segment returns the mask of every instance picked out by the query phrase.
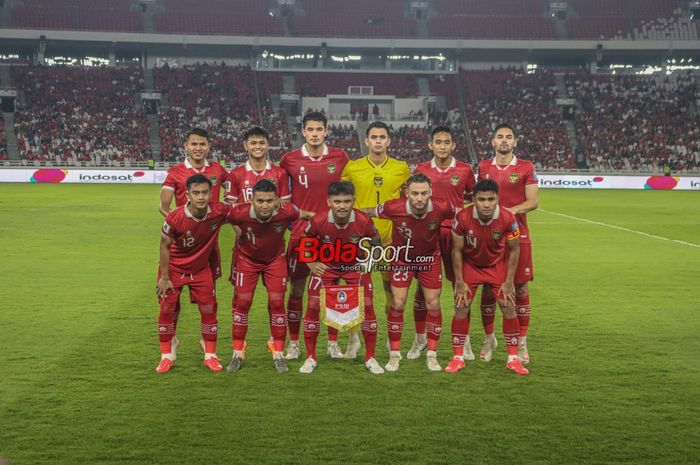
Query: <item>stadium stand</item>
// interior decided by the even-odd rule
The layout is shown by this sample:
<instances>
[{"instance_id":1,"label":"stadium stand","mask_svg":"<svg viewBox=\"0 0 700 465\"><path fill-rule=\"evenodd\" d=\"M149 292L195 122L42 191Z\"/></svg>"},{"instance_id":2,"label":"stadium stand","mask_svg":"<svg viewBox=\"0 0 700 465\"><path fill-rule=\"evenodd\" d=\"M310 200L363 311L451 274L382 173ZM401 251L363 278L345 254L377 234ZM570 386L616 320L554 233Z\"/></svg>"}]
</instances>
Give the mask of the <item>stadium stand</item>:
<instances>
[{"instance_id":1,"label":"stadium stand","mask_svg":"<svg viewBox=\"0 0 700 465\"><path fill-rule=\"evenodd\" d=\"M255 91L252 73L250 67L235 67L201 64L174 69L163 67L155 70L154 78L156 89L166 94L169 102L169 108L160 110L159 115L162 159L168 161L176 161L184 159L185 153L182 143L188 130L195 126L203 128L210 132L211 154L215 160L227 160L244 150L239 136L244 128L258 121Z\"/></svg>"},{"instance_id":2,"label":"stadium stand","mask_svg":"<svg viewBox=\"0 0 700 465\"><path fill-rule=\"evenodd\" d=\"M352 124L346 124L342 125L329 125L329 134L327 138L327 144L333 147L343 148L346 152L351 159L358 159L361 155L361 151L356 127Z\"/></svg>"},{"instance_id":3,"label":"stadium stand","mask_svg":"<svg viewBox=\"0 0 700 465\"><path fill-rule=\"evenodd\" d=\"M114 1L104 0L25 0L23 5L12 9L12 23L13 27L83 30L132 32L143 31L143 20L142 15L134 11L130 11L130 0L118 0Z\"/></svg>"},{"instance_id":4,"label":"stadium stand","mask_svg":"<svg viewBox=\"0 0 700 465\"><path fill-rule=\"evenodd\" d=\"M6 137L4 125L4 118L0 112L0 161L8 160L8 155Z\"/></svg>"},{"instance_id":5,"label":"stadium stand","mask_svg":"<svg viewBox=\"0 0 700 465\"><path fill-rule=\"evenodd\" d=\"M689 110L696 97L698 88L696 78L691 75L653 76L623 75L592 75L579 73L566 75L567 85L580 104L576 123L579 141L588 161L588 165L595 170L654 170L667 163L679 172L700 167L700 131L697 117Z\"/></svg>"},{"instance_id":6,"label":"stadium stand","mask_svg":"<svg viewBox=\"0 0 700 465\"><path fill-rule=\"evenodd\" d=\"M23 159L77 164L81 162L112 163L146 161L149 151L147 124L143 110L135 105L133 96L135 92L142 90L144 82L141 69L136 67L120 68L101 68L16 66L11 69L13 83L25 96L25 101L17 104L15 115L15 125L20 155Z\"/></svg>"},{"instance_id":7,"label":"stadium stand","mask_svg":"<svg viewBox=\"0 0 700 465\"><path fill-rule=\"evenodd\" d=\"M165 8L154 16L154 31L164 33L209 34L232 35L284 35L284 26L281 18L270 16L267 2L254 0L207 0L197 1L197 7L193 10L191 1L181 0L165 0Z\"/></svg>"},{"instance_id":8,"label":"stadium stand","mask_svg":"<svg viewBox=\"0 0 700 465\"><path fill-rule=\"evenodd\" d=\"M531 160L541 169L574 169L574 158L561 116L561 109L556 106L556 85L553 74L547 71L539 71L533 74L528 74L522 69L508 68L487 70L460 70L460 81L465 100L466 116L471 132L471 136L478 158L492 158L492 149L490 144L493 127L502 122L508 122L515 127L518 134L518 156Z\"/></svg>"}]
</instances>

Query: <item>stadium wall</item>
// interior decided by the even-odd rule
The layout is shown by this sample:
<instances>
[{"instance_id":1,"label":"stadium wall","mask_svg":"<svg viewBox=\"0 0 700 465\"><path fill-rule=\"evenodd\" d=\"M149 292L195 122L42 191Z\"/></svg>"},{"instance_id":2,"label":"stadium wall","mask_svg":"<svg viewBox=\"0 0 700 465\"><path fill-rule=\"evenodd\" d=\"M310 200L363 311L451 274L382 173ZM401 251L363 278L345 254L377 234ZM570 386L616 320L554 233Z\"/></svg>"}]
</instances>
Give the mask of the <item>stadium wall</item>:
<instances>
[{"instance_id":1,"label":"stadium wall","mask_svg":"<svg viewBox=\"0 0 700 465\"><path fill-rule=\"evenodd\" d=\"M29 183L97 183L122 184L162 184L167 171L101 170L58 169L45 168L47 169L0 169L0 182ZM540 188L589 189L621 189L644 190L695 190L700 191L700 177L654 176L605 176L583 175L538 175Z\"/></svg>"}]
</instances>

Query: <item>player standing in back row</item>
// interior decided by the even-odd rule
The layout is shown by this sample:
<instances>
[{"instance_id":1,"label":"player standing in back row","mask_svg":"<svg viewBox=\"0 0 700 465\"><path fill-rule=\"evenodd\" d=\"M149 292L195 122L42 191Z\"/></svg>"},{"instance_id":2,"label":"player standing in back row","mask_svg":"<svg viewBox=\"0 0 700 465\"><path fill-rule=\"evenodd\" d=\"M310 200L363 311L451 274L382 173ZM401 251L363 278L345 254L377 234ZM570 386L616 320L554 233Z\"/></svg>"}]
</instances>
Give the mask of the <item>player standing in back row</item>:
<instances>
[{"instance_id":1,"label":"player standing in back row","mask_svg":"<svg viewBox=\"0 0 700 465\"><path fill-rule=\"evenodd\" d=\"M429 147L433 154L433 158L416 166L413 174L425 174L430 178L432 185L432 198L446 200L458 210L464 205L465 197L469 197L475 182L475 177L471 166L467 163L456 159L453 155L456 145L450 128L446 126L438 126L431 131ZM407 359L416 359L427 345L426 326L427 311L422 286L417 286L414 302L414 316L416 331L416 337L411 348L407 354ZM450 282L454 290L454 275L452 267L452 219L442 222L440 230L440 248L442 261L445 269L445 276ZM469 361L474 359L468 334L464 349L464 358Z\"/></svg>"},{"instance_id":2,"label":"player standing in back row","mask_svg":"<svg viewBox=\"0 0 700 465\"><path fill-rule=\"evenodd\" d=\"M529 297L528 282L534 280L531 239L527 222L526 213L536 209L539 203L538 184L534 163L519 159L513 154L517 144L517 137L514 129L509 124L500 124L494 129L492 143L495 153L494 159L484 160L479 164L477 174L478 180L489 179L495 180L499 187L499 204L510 212L514 214L520 228L520 255L515 277L515 307L518 317L520 330L518 355L523 363L529 363L529 355L526 344L526 338L528 330L531 310ZM493 334L496 301L493 289L485 287L482 292L481 310L486 338L480 356L484 361L490 361L496 346L496 340Z\"/></svg>"},{"instance_id":3,"label":"player standing in back row","mask_svg":"<svg viewBox=\"0 0 700 465\"><path fill-rule=\"evenodd\" d=\"M350 182L355 186L356 194L355 208L362 209L374 208L381 203L399 198L405 183L411 174L407 164L389 156L387 151L391 143L389 127L383 122L377 121L372 123L367 127L365 142L369 150L368 156L350 162L343 171L341 180ZM389 246L392 242L392 224L390 220L373 218L376 227L379 232L383 246ZM385 296L385 311L388 315L393 298L391 290L391 273L387 271L381 272ZM346 352L346 357L353 358L359 348L359 337L350 343Z\"/></svg>"},{"instance_id":4,"label":"player standing in back row","mask_svg":"<svg viewBox=\"0 0 700 465\"><path fill-rule=\"evenodd\" d=\"M291 202L302 210L317 213L328 209L326 192L331 183L340 181L341 175L349 159L345 151L325 145L325 140L328 133L326 116L319 112L309 112L302 118L302 134L306 142L298 149L285 153L280 162L280 166L288 173L291 187ZM309 267L299 263L295 250L309 221L299 219L292 227L287 249L287 262L291 286L287 304L290 343L287 349L286 359L298 359L300 355L299 337L303 306L302 302L306 286L306 279L309 275ZM335 357L342 357L342 353L337 345L337 330L329 327L329 345Z\"/></svg>"}]
</instances>

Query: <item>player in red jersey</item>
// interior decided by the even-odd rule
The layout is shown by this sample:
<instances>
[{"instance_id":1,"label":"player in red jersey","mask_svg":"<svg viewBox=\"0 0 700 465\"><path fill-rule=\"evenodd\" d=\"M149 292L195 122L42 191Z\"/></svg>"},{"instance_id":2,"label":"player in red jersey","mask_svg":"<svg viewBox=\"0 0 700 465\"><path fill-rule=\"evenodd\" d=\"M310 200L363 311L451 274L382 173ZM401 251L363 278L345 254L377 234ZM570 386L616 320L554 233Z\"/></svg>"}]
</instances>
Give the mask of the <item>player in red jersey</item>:
<instances>
[{"instance_id":1,"label":"player in red jersey","mask_svg":"<svg viewBox=\"0 0 700 465\"><path fill-rule=\"evenodd\" d=\"M244 133L244 147L249 155L246 163L232 170L229 174L227 187L225 196L226 202L230 204L247 203L251 202L253 186L261 179L266 179L272 182L276 187L277 196L284 201L290 200L289 185L289 179L285 170L268 161L269 141L269 136L266 130L261 127L254 126ZM271 334L267 346L271 353L275 354L274 339ZM238 229L234 227L237 238L240 233ZM235 264L235 254L231 262ZM268 306L268 311L271 317L271 310Z\"/></svg>"},{"instance_id":2,"label":"player in red jersey","mask_svg":"<svg viewBox=\"0 0 700 465\"><path fill-rule=\"evenodd\" d=\"M253 189L257 182L263 179L271 181L276 187L276 195L285 202L291 198L289 187L289 178L286 171L268 160L269 142L269 136L266 130L260 127L253 127L244 132L244 147L249 155L246 163L235 168L228 174L228 185L225 196L226 201L231 204L248 203L252 201Z\"/></svg>"},{"instance_id":3,"label":"player in red jersey","mask_svg":"<svg viewBox=\"0 0 700 465\"><path fill-rule=\"evenodd\" d=\"M280 166L288 173L291 187L291 202L303 210L317 213L328 209L325 193L332 182L340 181L342 172L349 159L346 153L340 149L329 147L324 143L328 133L326 116L318 112L309 112L302 118L302 131L305 141L301 148L285 153L280 162ZM289 272L290 290L287 305L290 342L286 354L286 359L298 359L300 355L299 336L302 313L302 302L309 270L305 265L300 265L295 250L308 222L301 219L293 225L287 248L287 256ZM337 333L334 328L329 328L329 340L337 342ZM333 357L343 357L342 352L335 345L333 351Z\"/></svg>"},{"instance_id":4,"label":"player in red jersey","mask_svg":"<svg viewBox=\"0 0 700 465\"><path fill-rule=\"evenodd\" d=\"M373 375L385 372L375 359L375 353L377 334L377 323L373 304L371 275L365 270L357 270L357 262L325 262L317 261L306 264L312 276L309 281L307 309L304 318L304 335L307 358L300 369L301 373L312 373L317 365L316 346L319 331L320 295L321 288L339 284L341 280L352 286L362 286L364 293L364 318L361 325L366 347L365 356L365 366ZM333 182L328 188L327 203L331 209L319 212L309 221L304 232L304 237L319 239L324 244L357 244L364 238L371 238L372 245L380 245L381 241L371 218L361 211L353 208L355 188L350 182ZM298 266L305 266L303 262Z\"/></svg>"},{"instance_id":5,"label":"player in red jersey","mask_svg":"<svg viewBox=\"0 0 700 465\"><path fill-rule=\"evenodd\" d=\"M480 180L473 188L474 205L464 209L456 215L453 228L453 267L455 275L455 313L452 323L452 340L454 356L444 371L457 372L464 368L463 349L467 333L468 319L471 303L480 284L491 286L497 292L496 297L503 314L503 333L508 351L507 368L521 375L527 375L528 371L522 364L518 356L518 344L519 322L514 308L515 296L514 280L519 256L519 227L513 215L506 209L498 205L498 184L492 180Z\"/></svg>"},{"instance_id":6,"label":"player in red jersey","mask_svg":"<svg viewBox=\"0 0 700 465\"><path fill-rule=\"evenodd\" d=\"M162 373L168 372L172 368L176 355L177 342L175 338L175 317L177 306L182 288L187 285L199 308L201 319L202 346L205 352L204 364L212 371L219 371L223 370L216 353L217 325L216 308L216 299L210 263L210 257L218 238L219 229L226 221L231 208L220 203L210 204L212 181L204 174L195 174L186 180L188 203L177 208L166 216L161 233L159 276L156 291L160 301L160 312L158 322L161 356L161 360L155 371Z\"/></svg>"},{"instance_id":7,"label":"player in red jersey","mask_svg":"<svg viewBox=\"0 0 700 465\"><path fill-rule=\"evenodd\" d=\"M442 327L442 316L440 306L440 296L442 285L442 278L440 258L440 245L441 223L455 217L455 208L445 200L432 199L431 180L425 174L417 173L407 179L405 189L407 199L400 198L381 203L373 210L371 215L392 221L392 232L393 260L391 260L391 282L392 302L387 316L387 320L390 349L390 360L384 368L388 371L398 371L401 358L400 347L403 328L403 313L412 279L415 275L423 291L427 313L427 366L432 371L441 371L442 369L437 361L437 349Z\"/></svg>"},{"instance_id":8,"label":"player in red jersey","mask_svg":"<svg viewBox=\"0 0 700 465\"><path fill-rule=\"evenodd\" d=\"M277 210L278 198L276 194L278 187L274 182L264 179L257 182L252 188L251 202L235 206L229 216L231 223L237 225L242 231L238 237L232 265L232 283L235 287L235 295L233 299L233 316L232 323L233 357L227 368L227 372L236 372L241 368L245 357L245 339L248 328L248 318L257 285L259 275L263 276L264 284L268 294L268 306L270 310L270 328L273 339L273 362L277 372L287 372L288 368L282 355L284 348L287 326L287 317L284 305L284 298L287 282L287 266L285 256L285 233L289 225L300 218L300 210L290 203L285 203Z\"/></svg>"},{"instance_id":9,"label":"player in red jersey","mask_svg":"<svg viewBox=\"0 0 700 465\"><path fill-rule=\"evenodd\" d=\"M174 197L176 208L183 205L187 202L186 191L186 182L189 177L199 173L208 177L212 181L211 204L220 202L222 187L227 181L228 174L225 168L218 163L208 161L207 157L210 149L207 132L199 128L194 128L187 134L184 146L187 156L184 162L168 169L166 176L163 182L160 197L160 211L163 216L167 216L171 212L170 207Z\"/></svg>"},{"instance_id":10,"label":"player in red jersey","mask_svg":"<svg viewBox=\"0 0 700 465\"><path fill-rule=\"evenodd\" d=\"M421 173L427 175L432 183L433 198L445 199L459 210L464 204L465 198L470 198L471 191L475 183L475 177L471 166L467 163L456 159L453 155L456 145L450 128L446 126L437 126L431 132L431 140L428 145L433 155L432 159L416 166L414 173ZM414 302L414 316L416 331L416 337L407 355L407 359L416 359L427 345L425 325L427 315L422 287L417 286ZM453 220L452 218L442 223L440 231L440 248L446 276L454 289L454 278L451 255L452 247L452 235L451 231ZM465 343L464 358L472 361L474 357L468 335Z\"/></svg>"},{"instance_id":11,"label":"player in red jersey","mask_svg":"<svg viewBox=\"0 0 700 465\"><path fill-rule=\"evenodd\" d=\"M174 197L176 207L180 207L187 202L186 191L186 182L189 177L195 174L202 174L208 177L212 183L211 198L210 202L214 204L220 202L221 194L226 188L228 174L225 168L216 162L211 162L207 160L210 148L207 131L199 128L193 128L186 137L184 146L187 156L184 162L168 169L166 176L162 184L160 196L160 211L163 216L167 216L171 212L170 207ZM217 243L210 258L210 263L214 280L218 279L221 275L221 265L219 248ZM175 316L175 326L177 326L180 310L180 304L178 300ZM191 296L191 302L195 302Z\"/></svg>"},{"instance_id":12,"label":"player in red jersey","mask_svg":"<svg viewBox=\"0 0 700 465\"><path fill-rule=\"evenodd\" d=\"M517 159L513 152L517 144L515 130L507 124L500 124L494 130L492 144L496 156L491 160L484 160L478 165L477 179L492 179L498 183L500 190L499 200L500 205L515 215L521 232L520 243L520 257L515 277L516 295L515 306L520 324L519 355L524 364L530 362L526 342L531 310L528 287L528 282L534 280L531 239L527 222L526 213L536 209L539 203L538 182L534 164L528 161ZM492 289L485 287L482 293L481 310L486 338L480 356L485 361L490 361L497 342L493 334L493 326L495 306L495 299Z\"/></svg>"}]
</instances>

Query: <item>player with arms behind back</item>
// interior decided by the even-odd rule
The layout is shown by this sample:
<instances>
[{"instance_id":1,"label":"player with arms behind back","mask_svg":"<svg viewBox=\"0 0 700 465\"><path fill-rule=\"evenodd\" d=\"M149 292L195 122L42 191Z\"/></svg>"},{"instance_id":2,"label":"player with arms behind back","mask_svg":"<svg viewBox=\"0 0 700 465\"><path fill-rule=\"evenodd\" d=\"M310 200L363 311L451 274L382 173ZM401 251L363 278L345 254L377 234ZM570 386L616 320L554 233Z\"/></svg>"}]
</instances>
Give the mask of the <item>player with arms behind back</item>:
<instances>
[{"instance_id":1,"label":"player with arms behind back","mask_svg":"<svg viewBox=\"0 0 700 465\"><path fill-rule=\"evenodd\" d=\"M455 315L452 322L452 339L454 356L444 371L457 372L465 367L463 352L470 306L479 285L490 285L496 293L496 298L503 315L503 334L508 350L507 368L521 375L527 375L528 371L522 364L518 357L518 339L519 325L514 308L515 294L514 279L519 256L519 227L513 215L498 205L499 187L493 180L480 180L473 188L473 205L462 210L455 217L453 228L453 266L455 277Z\"/></svg>"},{"instance_id":2,"label":"player with arms behind back","mask_svg":"<svg viewBox=\"0 0 700 465\"><path fill-rule=\"evenodd\" d=\"M520 243L520 257L515 277L516 296L515 305L520 325L519 338L519 355L524 363L530 362L526 342L531 310L529 297L528 282L534 279L532 252L532 243L525 213L537 209L539 201L538 184L534 163L519 159L513 154L517 144L517 136L514 129L506 124L500 124L494 129L492 143L495 153L493 160L484 160L478 165L477 179L492 179L500 186L499 202L502 207L515 215L521 232ZM486 338L479 357L486 361L490 361L497 343L493 333L495 298L492 289L485 286L482 292L481 310Z\"/></svg>"},{"instance_id":3,"label":"player with arms behind back","mask_svg":"<svg viewBox=\"0 0 700 465\"><path fill-rule=\"evenodd\" d=\"M328 209L326 195L329 185L340 180L341 174L349 159L346 153L340 149L327 146L325 140L328 133L326 116L319 112L309 112L302 118L302 134L306 142L299 149L286 153L280 161L280 166L288 173L291 187L291 202L303 210L317 213ZM286 359L298 359L300 355L299 336L303 307L302 303L309 271L307 266L299 263L295 250L308 222L301 219L293 225L287 248L287 256L289 272L290 290L287 304L290 341L286 355ZM337 344L337 331L333 328L329 328L329 341L335 342L333 356L342 357L342 353Z\"/></svg>"},{"instance_id":4,"label":"player with arms behind back","mask_svg":"<svg viewBox=\"0 0 700 465\"><path fill-rule=\"evenodd\" d=\"M158 326L161 354L161 360L155 371L162 373L169 372L176 358L177 340L174 340L175 332L175 314L183 286L188 286L191 294L198 304L201 320L202 347L205 353L204 363L211 371L219 371L223 370L216 353L217 332L216 299L213 279L209 259L217 241L220 228L226 221L231 208L220 203L210 204L212 181L203 174L195 174L186 180L188 202L168 214L163 224L161 232L159 275L156 290L160 304Z\"/></svg>"},{"instance_id":5,"label":"player with arms behind back","mask_svg":"<svg viewBox=\"0 0 700 465\"><path fill-rule=\"evenodd\" d=\"M376 121L367 126L365 142L369 150L368 156L350 162L343 171L341 180L351 182L356 188L356 202L355 207L361 209L375 208L380 203L399 198L406 181L411 174L407 164L389 156L387 151L391 144L391 140L389 127L384 122ZM392 237L392 228L391 221L385 219L373 218L375 225L380 235L383 245L387 246L391 245ZM392 300L390 272L381 272L385 296L385 311L388 315ZM349 357L359 349L359 338L351 340L345 355Z\"/></svg>"},{"instance_id":6,"label":"player with arms behind back","mask_svg":"<svg viewBox=\"0 0 700 465\"><path fill-rule=\"evenodd\" d=\"M453 155L456 146L451 129L446 126L437 126L431 132L428 146L433 155L432 159L416 166L414 173L421 173L427 175L431 180L433 198L446 200L458 210L464 205L465 198L470 197L472 189L475 183L475 177L471 166L467 163L456 159ZM416 359L427 345L426 330L426 318L427 314L422 287L417 286L414 302L414 318L416 330L416 337L411 348L407 354L407 359ZM442 261L445 269L445 275L454 288L454 277L452 265L452 231L453 217L441 223L440 234L440 248ZM464 357L468 360L474 360L468 334L465 344Z\"/></svg>"}]
</instances>

